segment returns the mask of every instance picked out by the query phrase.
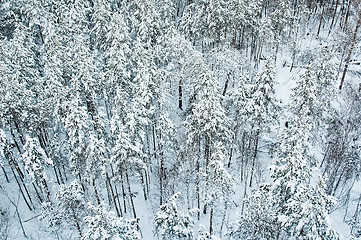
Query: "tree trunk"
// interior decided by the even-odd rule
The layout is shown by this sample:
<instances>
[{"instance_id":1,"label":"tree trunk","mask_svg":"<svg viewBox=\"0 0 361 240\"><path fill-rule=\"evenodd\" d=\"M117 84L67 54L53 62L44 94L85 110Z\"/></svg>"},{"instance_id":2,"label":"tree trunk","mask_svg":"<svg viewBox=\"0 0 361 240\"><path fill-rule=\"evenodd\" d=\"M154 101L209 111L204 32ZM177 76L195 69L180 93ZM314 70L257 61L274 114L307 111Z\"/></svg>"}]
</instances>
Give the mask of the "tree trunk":
<instances>
[{"instance_id":1,"label":"tree trunk","mask_svg":"<svg viewBox=\"0 0 361 240\"><path fill-rule=\"evenodd\" d=\"M7 183L10 183L8 176L3 166L1 166L3 172L6 179Z\"/></svg>"},{"instance_id":2,"label":"tree trunk","mask_svg":"<svg viewBox=\"0 0 361 240\"><path fill-rule=\"evenodd\" d=\"M42 203L44 202L39 193L39 192L36 187L34 183L32 184L38 198L41 204Z\"/></svg>"},{"instance_id":3,"label":"tree trunk","mask_svg":"<svg viewBox=\"0 0 361 240\"><path fill-rule=\"evenodd\" d=\"M324 15L325 5L324 7L323 5L321 14L318 28L317 32L317 36L319 36L320 31L322 23L323 15Z\"/></svg>"},{"instance_id":4,"label":"tree trunk","mask_svg":"<svg viewBox=\"0 0 361 240\"><path fill-rule=\"evenodd\" d=\"M60 181L59 178L55 165L53 165L53 169L56 177L57 184L60 185Z\"/></svg>"},{"instance_id":5,"label":"tree trunk","mask_svg":"<svg viewBox=\"0 0 361 240\"><path fill-rule=\"evenodd\" d=\"M252 164L252 168L251 171L249 187L252 187L253 176L254 174L256 158L257 158L258 147L259 137L259 130L257 130L255 138L255 144Z\"/></svg>"},{"instance_id":6,"label":"tree trunk","mask_svg":"<svg viewBox=\"0 0 361 240\"><path fill-rule=\"evenodd\" d=\"M160 194L160 205L164 204L163 203L163 178L165 170L164 169L164 161L163 156L160 156L160 167L159 174Z\"/></svg>"},{"instance_id":7,"label":"tree trunk","mask_svg":"<svg viewBox=\"0 0 361 240\"><path fill-rule=\"evenodd\" d=\"M336 4L333 14L332 20L330 26L330 28L328 33L329 35L335 22L335 17L336 15L339 2L339 0L336 0Z\"/></svg>"},{"instance_id":8,"label":"tree trunk","mask_svg":"<svg viewBox=\"0 0 361 240\"><path fill-rule=\"evenodd\" d=\"M147 201L147 194L146 187L143 174L141 171L140 176L141 181L143 192L144 200Z\"/></svg>"},{"instance_id":9,"label":"tree trunk","mask_svg":"<svg viewBox=\"0 0 361 240\"><path fill-rule=\"evenodd\" d=\"M199 177L200 171L199 160L197 157L196 164L196 187L197 203L197 209L198 207L199 211L197 211L198 220L200 220L200 185L199 187L200 183Z\"/></svg>"},{"instance_id":10,"label":"tree trunk","mask_svg":"<svg viewBox=\"0 0 361 240\"><path fill-rule=\"evenodd\" d=\"M94 192L96 200L98 205L100 205L100 199L98 191L96 186L95 179L93 176L92 181L91 183L94 191Z\"/></svg>"},{"instance_id":11,"label":"tree trunk","mask_svg":"<svg viewBox=\"0 0 361 240\"><path fill-rule=\"evenodd\" d=\"M152 131L153 145L154 158L157 159L156 148L156 132L154 124L152 127Z\"/></svg>"},{"instance_id":12,"label":"tree trunk","mask_svg":"<svg viewBox=\"0 0 361 240\"><path fill-rule=\"evenodd\" d=\"M132 193L129 179L127 167L125 167L125 172L126 180L128 188L129 196L132 208L133 216L135 218L137 218L134 202L133 197L133 193Z\"/></svg>"},{"instance_id":13,"label":"tree trunk","mask_svg":"<svg viewBox=\"0 0 361 240\"><path fill-rule=\"evenodd\" d=\"M26 198L21 186L21 185L15 173L15 172L11 166L11 168L12 172L17 183L21 194L24 200L30 211L34 210L33 209L30 205L30 204ZM32 204L31 199L29 199L29 200Z\"/></svg>"},{"instance_id":14,"label":"tree trunk","mask_svg":"<svg viewBox=\"0 0 361 240\"><path fill-rule=\"evenodd\" d=\"M183 95L182 86L182 82L180 79L178 87L178 94L179 92L178 99L178 105L179 109L183 110Z\"/></svg>"},{"instance_id":15,"label":"tree trunk","mask_svg":"<svg viewBox=\"0 0 361 240\"><path fill-rule=\"evenodd\" d=\"M209 230L210 236L212 236L213 230L213 205L210 210L210 221Z\"/></svg>"},{"instance_id":16,"label":"tree trunk","mask_svg":"<svg viewBox=\"0 0 361 240\"><path fill-rule=\"evenodd\" d=\"M351 46L348 53L344 70L342 75L341 80L339 87L339 90L341 90L343 85L348 68L351 57L355 44L358 30L361 24L361 14L359 14L357 24L355 29L354 32L351 44Z\"/></svg>"},{"instance_id":17,"label":"tree trunk","mask_svg":"<svg viewBox=\"0 0 361 240\"><path fill-rule=\"evenodd\" d=\"M245 182L244 187L244 193L242 203L241 214L243 214L244 210L245 203L244 199L246 198L247 194L247 176L246 175L245 180L244 184Z\"/></svg>"},{"instance_id":18,"label":"tree trunk","mask_svg":"<svg viewBox=\"0 0 361 240\"><path fill-rule=\"evenodd\" d=\"M348 20L350 11L350 8L352 0L349 0L349 2L347 8L347 12L346 13L344 25L343 26L345 32L346 29Z\"/></svg>"},{"instance_id":19,"label":"tree trunk","mask_svg":"<svg viewBox=\"0 0 361 240\"><path fill-rule=\"evenodd\" d=\"M127 213L126 200L126 196L124 183L123 174L123 170L120 174L121 178L122 191L123 205L124 209L124 213Z\"/></svg>"},{"instance_id":20,"label":"tree trunk","mask_svg":"<svg viewBox=\"0 0 361 240\"><path fill-rule=\"evenodd\" d=\"M227 75L227 76L224 88L222 95L225 96L229 83L230 73L231 75L230 71Z\"/></svg>"},{"instance_id":21,"label":"tree trunk","mask_svg":"<svg viewBox=\"0 0 361 240\"><path fill-rule=\"evenodd\" d=\"M111 195L113 200L114 204L118 217L123 216L123 214L121 210L120 203L118 208L117 202L117 198L119 198L119 196L114 194L114 193L110 179L108 173L106 173L106 177L107 185L109 186L110 192ZM119 201L118 202L119 204Z\"/></svg>"}]
</instances>

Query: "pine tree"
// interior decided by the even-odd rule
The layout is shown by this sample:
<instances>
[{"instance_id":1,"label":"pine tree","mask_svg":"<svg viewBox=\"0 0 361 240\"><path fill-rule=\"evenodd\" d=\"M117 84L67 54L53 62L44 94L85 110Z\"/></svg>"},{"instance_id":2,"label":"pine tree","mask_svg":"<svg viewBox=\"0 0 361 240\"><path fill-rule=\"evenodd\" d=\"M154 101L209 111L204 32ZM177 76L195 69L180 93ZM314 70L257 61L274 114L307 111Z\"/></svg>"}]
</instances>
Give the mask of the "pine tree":
<instances>
[{"instance_id":1,"label":"pine tree","mask_svg":"<svg viewBox=\"0 0 361 240\"><path fill-rule=\"evenodd\" d=\"M80 184L77 180L73 180L69 185L60 185L59 189L56 195L56 202L55 206L48 205L44 205L44 211L45 217L49 222L50 226L53 227L60 226L65 223L72 227L75 227L80 237L84 236L83 235L83 219L86 215L86 207L84 193Z\"/></svg>"},{"instance_id":2,"label":"pine tree","mask_svg":"<svg viewBox=\"0 0 361 240\"><path fill-rule=\"evenodd\" d=\"M212 235L213 231L213 227L214 209L216 209L219 204L224 204L225 208L221 211L226 211L228 206L230 205L230 201L233 193L235 193L233 185L233 179L224 167L223 162L225 157L224 152L223 146L219 142L216 146L215 152L212 156L210 162L208 166L206 180L206 185L209 187L206 190L208 194L206 201L209 206L210 204L210 229L209 234Z\"/></svg>"},{"instance_id":3,"label":"pine tree","mask_svg":"<svg viewBox=\"0 0 361 240\"><path fill-rule=\"evenodd\" d=\"M84 221L87 223L88 229L85 233L82 239L87 240L87 239L96 240L111 240L115 239L134 240L140 239L140 235L138 231L138 219L126 220L120 217L115 216L115 213L107 210L104 205L96 206L90 205L88 208L90 212L90 215L84 217Z\"/></svg>"},{"instance_id":4,"label":"pine tree","mask_svg":"<svg viewBox=\"0 0 361 240\"><path fill-rule=\"evenodd\" d=\"M194 210L189 211L185 213L179 212L176 201L181 193L177 193L170 198L167 203L163 204L160 208L160 211L157 212L155 216L155 233L163 239L191 239L193 236L193 221L191 216Z\"/></svg>"},{"instance_id":5,"label":"pine tree","mask_svg":"<svg viewBox=\"0 0 361 240\"><path fill-rule=\"evenodd\" d=\"M258 189L255 190L252 195L248 197L245 201L246 210L244 214L237 223L232 226L230 232L228 233L231 239L258 239L262 240L271 239L277 239L278 229L277 216L274 210L273 205L274 204L270 189L271 186L268 184L261 184Z\"/></svg>"},{"instance_id":6,"label":"pine tree","mask_svg":"<svg viewBox=\"0 0 361 240\"><path fill-rule=\"evenodd\" d=\"M64 120L64 126L68 136L71 154L70 155L70 166L72 170L74 175L81 181L84 176L84 170L85 172L87 154L89 141L88 137L90 132L90 126L91 126L86 107L81 105L80 101L78 99L74 99L69 103L67 111L69 111L66 116Z\"/></svg>"},{"instance_id":7,"label":"pine tree","mask_svg":"<svg viewBox=\"0 0 361 240\"><path fill-rule=\"evenodd\" d=\"M188 11L183 18L183 22L182 27L186 33L194 38L198 39L203 37L207 42L207 39L214 42L218 42L225 37L230 24L229 23L229 11L227 7L227 1L223 0L200 0L188 6Z\"/></svg>"},{"instance_id":8,"label":"pine tree","mask_svg":"<svg viewBox=\"0 0 361 240\"><path fill-rule=\"evenodd\" d=\"M198 233L197 240L217 240L221 239L219 238L214 235L210 235L208 231L206 231L203 225L200 225L199 228Z\"/></svg>"},{"instance_id":9,"label":"pine tree","mask_svg":"<svg viewBox=\"0 0 361 240\"><path fill-rule=\"evenodd\" d=\"M40 146L39 142L35 138L27 137L26 143L24 147L24 152L22 157L24 162L25 168L30 176L31 180L35 182L39 186L43 193L43 195L47 201L50 201L50 190L48 186L47 179L46 171L47 167L53 164L53 163L47 156L44 150Z\"/></svg>"}]
</instances>

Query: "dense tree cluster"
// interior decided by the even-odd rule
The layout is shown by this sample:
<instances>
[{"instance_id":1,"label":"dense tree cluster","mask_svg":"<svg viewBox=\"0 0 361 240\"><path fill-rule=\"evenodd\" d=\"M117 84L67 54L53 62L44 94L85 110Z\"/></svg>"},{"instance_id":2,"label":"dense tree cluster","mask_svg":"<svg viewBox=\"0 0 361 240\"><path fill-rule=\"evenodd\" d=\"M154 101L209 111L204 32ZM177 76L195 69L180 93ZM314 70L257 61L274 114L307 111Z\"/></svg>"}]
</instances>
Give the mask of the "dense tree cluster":
<instances>
[{"instance_id":1,"label":"dense tree cluster","mask_svg":"<svg viewBox=\"0 0 361 240\"><path fill-rule=\"evenodd\" d=\"M43 233L53 237L66 236L73 239L148 239L141 226L153 226L153 237L167 239L338 239L338 234L329 226L330 210L345 208L344 221L351 226L351 234L355 239L360 236L361 203L351 193L361 173L360 149L361 91L355 80L359 73L359 28L361 24L361 3L357 0L314 1L310 0L82 0L3 0L0 6L0 239L12 239L15 233L10 224L21 226L23 236L27 238L27 222L43 227ZM281 101L276 91L284 91L286 101ZM16 213L16 224L10 220L12 210ZM29 236L40 239L41 235L34 232ZM25 221L23 216L36 216ZM289 87L279 88L286 81Z\"/></svg>"}]
</instances>

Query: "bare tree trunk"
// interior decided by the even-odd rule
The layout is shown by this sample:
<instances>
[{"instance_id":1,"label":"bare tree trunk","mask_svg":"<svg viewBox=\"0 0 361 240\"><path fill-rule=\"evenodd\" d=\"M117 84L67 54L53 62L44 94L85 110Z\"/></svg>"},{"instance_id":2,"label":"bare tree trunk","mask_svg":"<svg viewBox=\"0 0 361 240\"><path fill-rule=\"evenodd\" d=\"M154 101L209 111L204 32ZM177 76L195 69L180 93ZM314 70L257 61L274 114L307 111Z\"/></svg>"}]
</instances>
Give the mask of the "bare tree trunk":
<instances>
[{"instance_id":1,"label":"bare tree trunk","mask_svg":"<svg viewBox=\"0 0 361 240\"><path fill-rule=\"evenodd\" d=\"M178 98L178 105L179 109L183 110L183 95L182 86L182 82L180 79L178 87L178 95L179 93Z\"/></svg>"},{"instance_id":2,"label":"bare tree trunk","mask_svg":"<svg viewBox=\"0 0 361 240\"><path fill-rule=\"evenodd\" d=\"M123 201L124 212L127 213L126 200L126 196L124 183L123 174L123 170L120 174L121 178L122 191L122 195Z\"/></svg>"},{"instance_id":3,"label":"bare tree trunk","mask_svg":"<svg viewBox=\"0 0 361 240\"><path fill-rule=\"evenodd\" d=\"M197 209L198 207L199 211L197 211L198 220L200 220L200 188L199 184L200 186L200 181L199 177L200 171L199 159L197 157L196 164L196 187L197 203Z\"/></svg>"},{"instance_id":4,"label":"bare tree trunk","mask_svg":"<svg viewBox=\"0 0 361 240\"><path fill-rule=\"evenodd\" d=\"M134 202L133 198L133 194L131 190L130 181L129 182L128 170L126 166L125 168L125 174L128 188L129 196L132 208L133 216L135 218L137 218Z\"/></svg>"},{"instance_id":5,"label":"bare tree trunk","mask_svg":"<svg viewBox=\"0 0 361 240\"><path fill-rule=\"evenodd\" d=\"M349 0L349 3L348 3L346 15L344 25L343 26L345 32L346 29L348 20L350 11L350 8L352 0Z\"/></svg>"},{"instance_id":6,"label":"bare tree trunk","mask_svg":"<svg viewBox=\"0 0 361 240\"><path fill-rule=\"evenodd\" d=\"M319 36L320 31L322 23L323 15L324 15L325 5L324 7L323 5L321 14L318 28L317 32L317 36Z\"/></svg>"},{"instance_id":7,"label":"bare tree trunk","mask_svg":"<svg viewBox=\"0 0 361 240\"><path fill-rule=\"evenodd\" d=\"M159 160L160 160L159 176L160 198L160 205L164 204L163 203L163 176L165 171L164 168L164 160L162 155Z\"/></svg>"},{"instance_id":8,"label":"bare tree trunk","mask_svg":"<svg viewBox=\"0 0 361 240\"><path fill-rule=\"evenodd\" d=\"M244 162L245 156L245 151L246 133L247 132L243 131L242 138L242 144L241 157L240 174L240 180L242 181L244 180L244 176L245 160Z\"/></svg>"},{"instance_id":9,"label":"bare tree trunk","mask_svg":"<svg viewBox=\"0 0 361 240\"><path fill-rule=\"evenodd\" d=\"M16 214L18 218L19 223L22 230L22 232L25 238L27 238L27 236L23 225L22 222L18 209L18 205L14 203L15 202L11 200L9 196L7 196L8 199L13 206L14 206Z\"/></svg>"},{"instance_id":10,"label":"bare tree trunk","mask_svg":"<svg viewBox=\"0 0 361 240\"><path fill-rule=\"evenodd\" d=\"M119 198L119 196L114 194L114 193L110 179L108 173L106 173L106 177L107 185L109 186L110 192L111 195L113 200L114 204L118 217L122 216L123 215L120 204L119 203L119 200L117 205L117 201L116 198ZM119 205L119 206L118 208L118 203Z\"/></svg>"},{"instance_id":11,"label":"bare tree trunk","mask_svg":"<svg viewBox=\"0 0 361 240\"><path fill-rule=\"evenodd\" d=\"M223 227L226 221L227 209L227 202L225 202L225 207L223 213L221 224L220 231L219 230L219 235L223 235L222 234Z\"/></svg>"},{"instance_id":12,"label":"bare tree trunk","mask_svg":"<svg viewBox=\"0 0 361 240\"><path fill-rule=\"evenodd\" d=\"M35 191L38 198L41 204L42 202L43 204L43 200L40 195L34 183L32 184L33 186Z\"/></svg>"},{"instance_id":13,"label":"bare tree trunk","mask_svg":"<svg viewBox=\"0 0 361 240\"><path fill-rule=\"evenodd\" d=\"M7 174L3 166L1 166L3 172L7 182L8 184L10 182Z\"/></svg>"},{"instance_id":14,"label":"bare tree trunk","mask_svg":"<svg viewBox=\"0 0 361 240\"><path fill-rule=\"evenodd\" d=\"M146 187L143 174L141 171L140 176L141 181L143 192L144 200L147 201L147 194Z\"/></svg>"},{"instance_id":15,"label":"bare tree trunk","mask_svg":"<svg viewBox=\"0 0 361 240\"><path fill-rule=\"evenodd\" d=\"M210 210L210 222L209 229L210 237L212 235L213 231L213 205Z\"/></svg>"},{"instance_id":16,"label":"bare tree trunk","mask_svg":"<svg viewBox=\"0 0 361 240\"><path fill-rule=\"evenodd\" d=\"M230 71L227 75L227 76L224 88L222 95L225 96L229 83L230 73L231 75Z\"/></svg>"},{"instance_id":17,"label":"bare tree trunk","mask_svg":"<svg viewBox=\"0 0 361 240\"><path fill-rule=\"evenodd\" d=\"M82 238L82 231L79 223L79 219L77 217L74 210L73 211L73 216L76 228L79 234L80 238Z\"/></svg>"},{"instance_id":18,"label":"bare tree trunk","mask_svg":"<svg viewBox=\"0 0 361 240\"><path fill-rule=\"evenodd\" d=\"M361 12L358 17L358 19L356 27L354 31L353 37L352 39L351 46L348 53L344 70L342 75L341 80L339 87L339 90L341 90L343 85L348 68L351 57L355 44L358 30L361 24Z\"/></svg>"},{"instance_id":19,"label":"bare tree trunk","mask_svg":"<svg viewBox=\"0 0 361 240\"><path fill-rule=\"evenodd\" d=\"M244 199L246 198L247 194L247 176L246 175L245 180L244 184L245 182L244 187L244 193L242 203L241 214L243 214L244 210L245 203Z\"/></svg>"},{"instance_id":20,"label":"bare tree trunk","mask_svg":"<svg viewBox=\"0 0 361 240\"><path fill-rule=\"evenodd\" d=\"M53 165L53 169L56 177L57 184L60 185L61 184L60 181L57 171L55 165Z\"/></svg>"},{"instance_id":21,"label":"bare tree trunk","mask_svg":"<svg viewBox=\"0 0 361 240\"><path fill-rule=\"evenodd\" d=\"M257 156L258 149L259 135L259 130L257 130L255 138L255 144L253 158L252 167L251 171L249 187L252 187L253 177L255 168L255 164Z\"/></svg>"},{"instance_id":22,"label":"bare tree trunk","mask_svg":"<svg viewBox=\"0 0 361 240\"><path fill-rule=\"evenodd\" d=\"M27 201L29 200L27 200L23 191L20 183L15 173L15 172L11 166L11 169L13 173L15 179L17 183L21 194L24 200L30 211L34 210L33 209L30 205L31 204L29 203L33 204L31 201L31 198L29 198L30 203Z\"/></svg>"},{"instance_id":23,"label":"bare tree trunk","mask_svg":"<svg viewBox=\"0 0 361 240\"><path fill-rule=\"evenodd\" d=\"M336 15L339 2L339 0L336 0L336 5L334 10L332 19L330 27L328 34L330 34L332 28L335 22L335 17Z\"/></svg>"},{"instance_id":24,"label":"bare tree trunk","mask_svg":"<svg viewBox=\"0 0 361 240\"><path fill-rule=\"evenodd\" d=\"M95 179L96 178L92 177L91 185L92 185L94 192L96 200L98 205L100 205L100 199L98 191L96 186Z\"/></svg>"},{"instance_id":25,"label":"bare tree trunk","mask_svg":"<svg viewBox=\"0 0 361 240\"><path fill-rule=\"evenodd\" d=\"M154 158L157 159L156 148L156 132L154 124L152 127L152 131L153 145Z\"/></svg>"}]
</instances>

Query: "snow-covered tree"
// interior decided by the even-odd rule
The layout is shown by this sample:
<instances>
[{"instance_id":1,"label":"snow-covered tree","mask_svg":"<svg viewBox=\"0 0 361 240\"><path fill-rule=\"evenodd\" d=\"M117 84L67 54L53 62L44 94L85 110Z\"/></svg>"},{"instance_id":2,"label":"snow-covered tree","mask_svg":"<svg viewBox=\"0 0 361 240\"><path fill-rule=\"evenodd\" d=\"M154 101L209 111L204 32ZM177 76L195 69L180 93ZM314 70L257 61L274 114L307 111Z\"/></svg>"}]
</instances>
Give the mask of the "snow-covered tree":
<instances>
[{"instance_id":1,"label":"snow-covered tree","mask_svg":"<svg viewBox=\"0 0 361 240\"><path fill-rule=\"evenodd\" d=\"M90 212L89 213L90 215L84 217L84 221L87 223L88 229L82 238L84 240L115 240L119 239L126 240L135 240L140 239L140 234L138 231L138 219L127 220L116 216L115 213L107 210L104 205L96 206L90 205L88 208Z\"/></svg>"},{"instance_id":2,"label":"snow-covered tree","mask_svg":"<svg viewBox=\"0 0 361 240\"><path fill-rule=\"evenodd\" d=\"M177 193L170 198L167 202L161 206L159 211L155 214L155 233L163 239L192 239L193 235L193 228L194 224L191 216L194 210L188 211L184 213L180 212L176 203L176 201L181 193Z\"/></svg>"},{"instance_id":3,"label":"snow-covered tree","mask_svg":"<svg viewBox=\"0 0 361 240\"><path fill-rule=\"evenodd\" d=\"M219 240L221 239L214 235L212 235L207 231L206 230L204 226L202 225L200 225L198 231L197 240Z\"/></svg>"},{"instance_id":4,"label":"snow-covered tree","mask_svg":"<svg viewBox=\"0 0 361 240\"><path fill-rule=\"evenodd\" d=\"M83 180L86 164L87 150L89 141L88 137L90 132L90 122L88 113L85 106L81 105L80 100L76 98L71 101L67 107L69 112L66 114L66 118L64 120L64 126L67 133L69 139L70 151L70 166L73 172L74 176L78 177L81 182Z\"/></svg>"},{"instance_id":5,"label":"snow-covered tree","mask_svg":"<svg viewBox=\"0 0 361 240\"><path fill-rule=\"evenodd\" d=\"M276 117L275 113L277 109L274 86L276 84L275 77L275 65L272 60L268 59L265 64L255 78L254 91L251 99L253 108L251 116L254 118L250 120L252 126L254 126L255 130L259 130L261 129L266 132L265 129L274 123Z\"/></svg>"},{"instance_id":6,"label":"snow-covered tree","mask_svg":"<svg viewBox=\"0 0 361 240\"><path fill-rule=\"evenodd\" d=\"M45 152L41 147L39 143L35 138L27 137L25 146L24 147L24 152L22 157L24 162L25 168L30 176L31 180L37 184L43 192L43 196L46 197L46 201L50 201L50 190L48 186L47 179L46 171L48 166L52 165L54 163L47 156Z\"/></svg>"},{"instance_id":7,"label":"snow-covered tree","mask_svg":"<svg viewBox=\"0 0 361 240\"><path fill-rule=\"evenodd\" d=\"M182 26L187 34L193 37L200 38L210 39L210 40L219 42L221 39L221 37L225 37L230 24L229 23L230 19L229 18L228 1L224 0L199 0L188 6L188 12L182 17L184 18Z\"/></svg>"},{"instance_id":8,"label":"snow-covered tree","mask_svg":"<svg viewBox=\"0 0 361 240\"><path fill-rule=\"evenodd\" d=\"M290 127L283 130L281 134L279 149L275 159L275 165L271 176L274 180L271 190L272 198L274 202L273 206L277 214L277 220L281 225L281 237L285 238L296 239L303 237L306 239L322 238L322 235L327 235L332 239L332 232L328 231L327 216L332 199L325 193L324 185L322 184L315 188L311 183L312 171L311 165L313 161L313 157L310 153L310 148L309 136L311 127L309 122L305 121L301 117L295 120ZM306 224L312 222L311 226ZM306 234L311 231L310 235Z\"/></svg>"},{"instance_id":9,"label":"snow-covered tree","mask_svg":"<svg viewBox=\"0 0 361 240\"><path fill-rule=\"evenodd\" d=\"M258 189L254 191L252 195L245 200L245 204L246 210L239 220L236 224L232 226L228 234L233 239L258 239L262 240L271 239L277 239L279 225L277 222L277 216L274 210L273 205L273 201L270 190L270 184L261 184Z\"/></svg>"},{"instance_id":10,"label":"snow-covered tree","mask_svg":"<svg viewBox=\"0 0 361 240\"><path fill-rule=\"evenodd\" d=\"M75 227L80 237L84 236L83 235L83 219L86 215L86 207L84 193L80 184L77 180L73 180L69 185L60 185L58 192L56 194L56 202L54 206L48 204L44 205L44 209L45 219L48 220L51 227L55 227L60 226L65 223L72 227Z\"/></svg>"},{"instance_id":11,"label":"snow-covered tree","mask_svg":"<svg viewBox=\"0 0 361 240\"><path fill-rule=\"evenodd\" d=\"M192 79L194 88L194 99L190 106L190 112L184 124L188 130L187 137L187 144L192 145L198 141L204 141L206 165L207 165L211 154L213 152L212 143L219 141L226 145L228 138L231 134L229 130L229 120L226 115L223 107L221 104L221 97L217 83L212 72L205 68L202 62L202 58L192 63L188 66L196 75L196 79Z\"/></svg>"},{"instance_id":12,"label":"snow-covered tree","mask_svg":"<svg viewBox=\"0 0 361 240\"><path fill-rule=\"evenodd\" d=\"M210 162L208 166L206 180L207 192L207 196L206 203L210 205L210 233L212 236L213 230L213 220L214 210L217 209L217 205L222 204L226 207L220 211L226 211L230 204L230 200L233 194L235 193L233 183L234 180L224 167L223 162L225 158L223 146L220 143L216 145L216 151L212 154Z\"/></svg>"}]
</instances>

